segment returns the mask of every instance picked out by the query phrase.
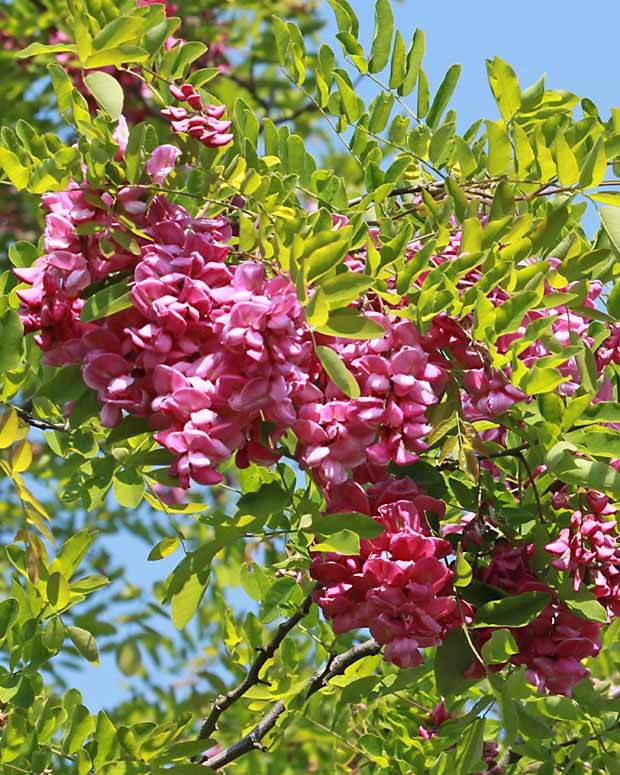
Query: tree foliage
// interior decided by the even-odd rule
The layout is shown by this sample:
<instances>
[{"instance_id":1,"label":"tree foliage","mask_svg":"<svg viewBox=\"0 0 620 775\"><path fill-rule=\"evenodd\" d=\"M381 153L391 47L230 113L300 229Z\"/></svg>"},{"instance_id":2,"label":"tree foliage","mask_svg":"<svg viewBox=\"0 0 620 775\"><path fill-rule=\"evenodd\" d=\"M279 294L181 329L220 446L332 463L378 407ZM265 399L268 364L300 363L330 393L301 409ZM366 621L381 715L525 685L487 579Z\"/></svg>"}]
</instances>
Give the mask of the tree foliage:
<instances>
[{"instance_id":1,"label":"tree foliage","mask_svg":"<svg viewBox=\"0 0 620 775\"><path fill-rule=\"evenodd\" d=\"M424 70L424 32L397 29L390 1L377 0L371 47L359 42L359 21L347 0L153 3L147 0L21 0L2 5L1 243L0 480L3 527L0 617L0 763L4 772L118 775L301 772L489 773L617 772L620 743L619 665L620 555L616 517L620 486L620 110L603 117L592 101L538 82L524 88L509 64L496 57L485 63L497 114L462 131L451 106L462 68L452 65L433 94ZM85 665L113 656L132 689L129 700L90 708L79 690ZM169 567L149 589L130 581L131 564L109 548L137 536L144 559ZM334 19L336 38L323 43L327 13Z\"/></svg>"}]
</instances>

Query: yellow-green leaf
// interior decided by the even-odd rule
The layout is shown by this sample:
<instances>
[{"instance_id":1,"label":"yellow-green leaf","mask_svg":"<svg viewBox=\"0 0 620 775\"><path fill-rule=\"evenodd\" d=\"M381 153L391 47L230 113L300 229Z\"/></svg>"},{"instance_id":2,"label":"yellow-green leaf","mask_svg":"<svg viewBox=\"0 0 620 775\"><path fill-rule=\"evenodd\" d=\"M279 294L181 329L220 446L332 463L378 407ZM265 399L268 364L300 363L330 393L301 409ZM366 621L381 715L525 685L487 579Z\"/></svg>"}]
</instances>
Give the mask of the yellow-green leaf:
<instances>
[{"instance_id":1,"label":"yellow-green leaf","mask_svg":"<svg viewBox=\"0 0 620 775\"><path fill-rule=\"evenodd\" d=\"M329 347L321 346L317 346L316 351L317 355L329 377L340 390L346 395L351 398L358 398L360 395L360 388L352 373L347 368L337 353Z\"/></svg>"}]
</instances>

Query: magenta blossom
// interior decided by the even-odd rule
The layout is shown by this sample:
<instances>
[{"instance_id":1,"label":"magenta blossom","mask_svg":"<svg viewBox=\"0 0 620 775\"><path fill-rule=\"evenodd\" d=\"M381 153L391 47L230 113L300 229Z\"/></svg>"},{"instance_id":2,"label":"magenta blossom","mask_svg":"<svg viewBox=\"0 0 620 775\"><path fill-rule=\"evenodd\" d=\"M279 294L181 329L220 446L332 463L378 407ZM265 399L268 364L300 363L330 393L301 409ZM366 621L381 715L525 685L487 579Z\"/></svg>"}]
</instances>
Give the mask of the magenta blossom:
<instances>
[{"instance_id":1,"label":"magenta blossom","mask_svg":"<svg viewBox=\"0 0 620 775\"><path fill-rule=\"evenodd\" d=\"M179 149L171 145L160 145L152 153L147 163L146 168L148 174L156 184L161 185L173 170L177 159L181 152Z\"/></svg>"}]
</instances>

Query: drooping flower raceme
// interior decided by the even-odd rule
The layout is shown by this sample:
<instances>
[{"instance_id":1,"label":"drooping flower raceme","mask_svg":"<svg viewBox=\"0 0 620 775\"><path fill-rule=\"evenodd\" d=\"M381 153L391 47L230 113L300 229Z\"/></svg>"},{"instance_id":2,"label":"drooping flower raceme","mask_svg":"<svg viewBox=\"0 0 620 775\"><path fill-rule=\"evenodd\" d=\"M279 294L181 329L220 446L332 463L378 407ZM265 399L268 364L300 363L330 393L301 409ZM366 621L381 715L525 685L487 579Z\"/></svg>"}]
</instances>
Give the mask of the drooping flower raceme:
<instances>
[{"instance_id":1,"label":"drooping flower raceme","mask_svg":"<svg viewBox=\"0 0 620 775\"><path fill-rule=\"evenodd\" d=\"M615 514L615 509L611 506L608 496L591 490L585 495L590 512L576 511L570 517L570 526L561 530L557 539L546 545L546 550L556 557L551 564L557 569L570 575L573 580L573 588L576 592L584 585L592 590L597 599L606 609L610 617L620 616L620 551L616 519L610 516Z\"/></svg>"},{"instance_id":2,"label":"drooping flower raceme","mask_svg":"<svg viewBox=\"0 0 620 775\"><path fill-rule=\"evenodd\" d=\"M431 534L425 512L434 512L440 518L446 507L441 501L426 495L411 483L401 499L394 500L393 484L388 481L373 486L366 495L360 485L349 483L344 499L340 497L340 506L344 508L347 499L356 507L366 504L366 511L385 529L376 539L361 541L360 556L346 556L330 553L316 555L312 561L311 574L321 585L314 598L332 623L335 632L340 633L357 628L369 628L373 636L385 646L384 658L403 668L421 664L422 658L419 649L439 645L448 630L471 620L471 609L466 603L458 604L452 586L453 573L443 561L452 551L448 542Z\"/></svg>"},{"instance_id":3,"label":"drooping flower raceme","mask_svg":"<svg viewBox=\"0 0 620 775\"><path fill-rule=\"evenodd\" d=\"M512 546L506 541L501 541L495 546L490 564L479 573L479 581L498 588L508 595L516 595L536 591L546 593L549 597L549 603L535 619L525 626L510 629L520 650L509 659L512 664L525 665L528 678L539 690L570 696L575 685L588 675L588 671L581 663L582 659L596 655L600 649L600 623L587 620L571 612L550 587L536 576L532 569L530 560L535 548L533 544L521 547ZM475 630L478 651L491 636L492 630ZM469 677L480 677L485 673L477 661L468 672Z\"/></svg>"}]
</instances>

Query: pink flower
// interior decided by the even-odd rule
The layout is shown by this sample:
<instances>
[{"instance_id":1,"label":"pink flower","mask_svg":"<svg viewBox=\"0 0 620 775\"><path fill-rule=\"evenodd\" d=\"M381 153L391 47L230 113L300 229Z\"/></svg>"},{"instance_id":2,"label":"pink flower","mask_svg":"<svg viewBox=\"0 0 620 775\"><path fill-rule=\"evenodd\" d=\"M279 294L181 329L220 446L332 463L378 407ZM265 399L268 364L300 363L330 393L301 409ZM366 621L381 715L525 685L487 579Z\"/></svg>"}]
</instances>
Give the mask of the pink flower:
<instances>
[{"instance_id":1,"label":"pink flower","mask_svg":"<svg viewBox=\"0 0 620 775\"><path fill-rule=\"evenodd\" d=\"M510 596L532 591L546 592L549 596L549 605L528 625L510 630L520 650L508 660L513 664L526 666L528 679L540 690L570 696L574 686L589 673L580 663L581 659L596 655L600 649L600 624L582 618L572 613L557 597L551 588L536 576L530 566L530 560L535 548L533 544L522 547L513 547L506 541L500 541L494 548L491 563L479 572L479 581L497 587ZM491 636L492 630L477 630L476 644L479 649ZM465 674L470 677L481 677L485 673L477 662Z\"/></svg>"},{"instance_id":2,"label":"pink flower","mask_svg":"<svg viewBox=\"0 0 620 775\"><path fill-rule=\"evenodd\" d=\"M385 644L384 658L401 667L410 667L420 664L422 659L419 649L439 645L448 629L462 625L452 586L453 572L441 561L453 551L447 541L431 535L426 519L426 511L444 514L445 504L424 494L410 482L404 499L388 501L386 496L396 489L396 480L388 480L372 487L365 502L353 483L346 488L354 503L376 510L373 518L385 528L376 539L361 541L360 557L348 557L333 553L314 555L311 566L311 574L322 586L314 595L325 615L332 620L334 631L339 633L366 626L379 643ZM461 609L468 622L472 610L464 602ZM346 499L341 504L342 509L352 510Z\"/></svg>"},{"instance_id":3,"label":"pink flower","mask_svg":"<svg viewBox=\"0 0 620 775\"><path fill-rule=\"evenodd\" d=\"M129 138L129 130L126 119L122 114L118 120L117 126L112 135L113 138L119 147L116 157L119 161L123 159L127 146Z\"/></svg>"},{"instance_id":4,"label":"pink flower","mask_svg":"<svg viewBox=\"0 0 620 775\"><path fill-rule=\"evenodd\" d=\"M171 145L160 145L152 153L146 165L147 172L154 182L159 185L163 183L168 175L174 170L176 160L181 153L179 149Z\"/></svg>"},{"instance_id":5,"label":"pink flower","mask_svg":"<svg viewBox=\"0 0 620 775\"><path fill-rule=\"evenodd\" d=\"M493 417L505 413L513 404L526 398L523 392L509 383L499 372L487 373L484 369L467 371L462 379L464 388L473 406L483 417Z\"/></svg>"},{"instance_id":6,"label":"pink flower","mask_svg":"<svg viewBox=\"0 0 620 775\"><path fill-rule=\"evenodd\" d=\"M570 521L570 526L561 530L557 539L546 545L546 550L556 557L552 562L553 567L572 576L574 590L578 591L584 583L590 587L601 604L606 607L609 617L620 615L620 549L615 519L603 518L616 512L606 495L593 491L586 494L592 513L573 512Z\"/></svg>"}]
</instances>

